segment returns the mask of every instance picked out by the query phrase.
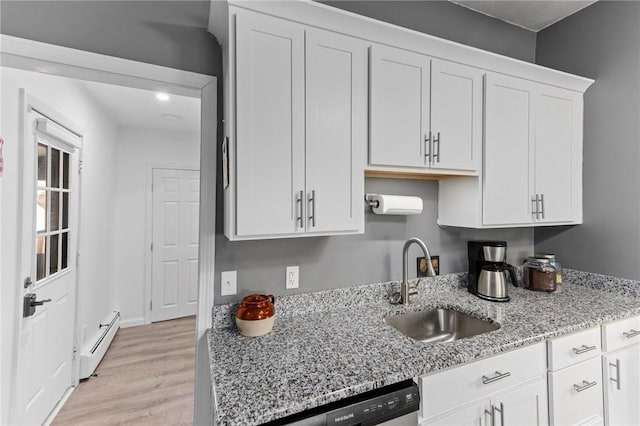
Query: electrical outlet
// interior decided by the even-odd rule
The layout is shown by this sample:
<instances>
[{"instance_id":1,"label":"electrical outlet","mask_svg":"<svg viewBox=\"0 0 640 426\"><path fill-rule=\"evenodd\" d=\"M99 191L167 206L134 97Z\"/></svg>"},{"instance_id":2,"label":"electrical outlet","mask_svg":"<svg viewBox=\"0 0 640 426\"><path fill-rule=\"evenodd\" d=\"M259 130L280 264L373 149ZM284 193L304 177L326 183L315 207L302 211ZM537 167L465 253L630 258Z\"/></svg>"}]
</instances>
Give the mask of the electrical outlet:
<instances>
[{"instance_id":1,"label":"electrical outlet","mask_svg":"<svg viewBox=\"0 0 640 426\"><path fill-rule=\"evenodd\" d=\"M427 277L427 266L425 257L417 257L416 260L417 273L417 277ZM439 275L439 255L431 255L431 261L435 274Z\"/></svg>"},{"instance_id":2,"label":"electrical outlet","mask_svg":"<svg viewBox=\"0 0 640 426\"><path fill-rule=\"evenodd\" d=\"M286 269L286 289L293 289L299 287L299 266L287 266Z\"/></svg>"},{"instance_id":3,"label":"electrical outlet","mask_svg":"<svg viewBox=\"0 0 640 426\"><path fill-rule=\"evenodd\" d=\"M237 292L237 271L222 271L221 274L221 296L235 295Z\"/></svg>"}]
</instances>

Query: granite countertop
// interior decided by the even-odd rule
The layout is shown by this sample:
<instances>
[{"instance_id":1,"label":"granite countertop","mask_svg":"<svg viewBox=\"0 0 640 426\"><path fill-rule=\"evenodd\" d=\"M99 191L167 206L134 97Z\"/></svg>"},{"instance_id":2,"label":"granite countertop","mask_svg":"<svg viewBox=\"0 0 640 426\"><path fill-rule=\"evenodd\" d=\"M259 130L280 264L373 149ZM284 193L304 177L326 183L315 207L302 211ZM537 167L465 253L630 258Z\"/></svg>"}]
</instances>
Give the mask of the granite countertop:
<instances>
[{"instance_id":1,"label":"granite countertop","mask_svg":"<svg viewBox=\"0 0 640 426\"><path fill-rule=\"evenodd\" d=\"M510 303L496 303L482 300L468 293L464 285L464 273L412 281L420 289L408 306L391 306L385 297L398 282L369 285L302 295L284 296L276 302L277 315L273 331L265 336L254 338L240 336L233 324L234 304L216 306L214 312L214 327L208 334L212 377L214 388L214 409L220 425L254 425L274 420L369 390L507 351L553 337L640 314L640 283L566 270L565 282L560 293L540 293L510 286ZM419 343L407 337L382 321L385 316L436 307L452 308L479 318L500 323L499 330L447 343Z\"/></svg>"}]
</instances>

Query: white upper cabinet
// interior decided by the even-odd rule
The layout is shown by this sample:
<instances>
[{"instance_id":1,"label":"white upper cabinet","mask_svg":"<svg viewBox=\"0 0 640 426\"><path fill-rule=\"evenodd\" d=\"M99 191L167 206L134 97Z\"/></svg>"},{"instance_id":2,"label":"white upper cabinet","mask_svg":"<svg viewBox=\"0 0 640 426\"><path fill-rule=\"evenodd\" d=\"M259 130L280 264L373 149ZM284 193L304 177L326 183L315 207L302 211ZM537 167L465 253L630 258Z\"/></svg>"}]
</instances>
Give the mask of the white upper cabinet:
<instances>
[{"instance_id":1,"label":"white upper cabinet","mask_svg":"<svg viewBox=\"0 0 640 426\"><path fill-rule=\"evenodd\" d=\"M340 232L363 232L364 222L364 172L366 143L367 103L367 63L366 48L361 41L329 32L317 30L306 30L306 183L307 201L307 231L317 233Z\"/></svg>"},{"instance_id":2,"label":"white upper cabinet","mask_svg":"<svg viewBox=\"0 0 640 426\"><path fill-rule=\"evenodd\" d=\"M438 169L477 171L481 169L482 153L482 89L483 72L479 69L450 62L434 59L432 63L431 76L431 117L432 157L431 167Z\"/></svg>"},{"instance_id":3,"label":"white upper cabinet","mask_svg":"<svg viewBox=\"0 0 640 426\"><path fill-rule=\"evenodd\" d=\"M237 133L235 173L237 180L236 195L237 205L235 209L237 236L251 236L290 233L300 230L295 221L301 213L296 197L300 190L304 190L304 145L305 141L304 116L305 95L304 90L304 27L287 21L256 14L247 13L237 15L236 45Z\"/></svg>"},{"instance_id":4,"label":"white upper cabinet","mask_svg":"<svg viewBox=\"0 0 640 426\"><path fill-rule=\"evenodd\" d=\"M440 182L439 201L439 224L444 225L480 228L572 224L582 223L582 94L518 78L488 73L485 80L484 129L484 155L482 179L444 180Z\"/></svg>"},{"instance_id":5,"label":"white upper cabinet","mask_svg":"<svg viewBox=\"0 0 640 426\"><path fill-rule=\"evenodd\" d=\"M325 31L311 29L279 18L243 11L236 15L235 66L236 141L230 140L230 168L236 172L231 174L225 213L226 224L225 233L231 239L251 239L348 233L362 233L364 228L364 172L366 141L367 69L366 47L361 41Z\"/></svg>"},{"instance_id":6,"label":"white upper cabinet","mask_svg":"<svg viewBox=\"0 0 640 426\"><path fill-rule=\"evenodd\" d=\"M373 46L371 50L370 115L370 136L369 161L370 165L415 167L423 168L429 165L430 145L428 138L430 127L430 57L384 46Z\"/></svg>"},{"instance_id":7,"label":"white upper cabinet","mask_svg":"<svg viewBox=\"0 0 640 426\"><path fill-rule=\"evenodd\" d=\"M481 164L482 110L482 71L475 68L431 58L427 56L385 46L372 46L371 53L369 169L383 167L410 168L413 172L440 173L446 169L453 175L457 171L478 172Z\"/></svg>"}]
</instances>

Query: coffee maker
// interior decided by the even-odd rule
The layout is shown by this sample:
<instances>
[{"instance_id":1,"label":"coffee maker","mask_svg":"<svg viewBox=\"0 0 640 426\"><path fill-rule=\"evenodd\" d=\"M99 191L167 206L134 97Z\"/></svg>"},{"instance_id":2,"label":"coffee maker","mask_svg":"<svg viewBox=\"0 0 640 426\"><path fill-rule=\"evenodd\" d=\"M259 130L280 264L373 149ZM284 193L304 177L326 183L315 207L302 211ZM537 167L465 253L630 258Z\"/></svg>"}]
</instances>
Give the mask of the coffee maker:
<instances>
[{"instance_id":1,"label":"coffee maker","mask_svg":"<svg viewBox=\"0 0 640 426\"><path fill-rule=\"evenodd\" d=\"M468 291L483 299L500 302L506 302L510 300L508 293L507 278L507 273L513 285L517 287L517 279L514 267L506 262L506 252L507 246L506 241L468 241L468 260L469 264L468 275Z\"/></svg>"}]
</instances>

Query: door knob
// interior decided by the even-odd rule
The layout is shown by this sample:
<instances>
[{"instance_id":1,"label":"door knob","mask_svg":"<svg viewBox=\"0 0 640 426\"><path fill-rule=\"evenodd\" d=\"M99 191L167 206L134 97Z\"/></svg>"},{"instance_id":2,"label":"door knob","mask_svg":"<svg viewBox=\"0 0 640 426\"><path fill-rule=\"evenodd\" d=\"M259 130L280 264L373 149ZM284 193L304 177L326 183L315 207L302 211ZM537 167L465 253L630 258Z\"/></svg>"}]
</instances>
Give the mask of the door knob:
<instances>
[{"instance_id":1,"label":"door knob","mask_svg":"<svg viewBox=\"0 0 640 426\"><path fill-rule=\"evenodd\" d=\"M24 295L23 312L23 317L28 317L34 315L36 310L36 306L40 306L53 300L51 299L36 300L36 293L28 293Z\"/></svg>"}]
</instances>

